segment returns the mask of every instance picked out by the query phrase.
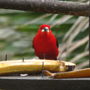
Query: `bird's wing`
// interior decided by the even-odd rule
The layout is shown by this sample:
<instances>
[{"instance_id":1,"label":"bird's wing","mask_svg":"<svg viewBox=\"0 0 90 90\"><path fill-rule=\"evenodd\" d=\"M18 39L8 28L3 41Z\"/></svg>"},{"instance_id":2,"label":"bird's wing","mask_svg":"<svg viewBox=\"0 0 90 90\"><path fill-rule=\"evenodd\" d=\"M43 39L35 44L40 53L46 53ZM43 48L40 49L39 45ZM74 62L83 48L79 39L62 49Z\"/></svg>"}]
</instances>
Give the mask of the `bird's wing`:
<instances>
[{"instance_id":1,"label":"bird's wing","mask_svg":"<svg viewBox=\"0 0 90 90\"><path fill-rule=\"evenodd\" d=\"M56 40L56 44L57 48L59 48L59 44L57 38Z\"/></svg>"},{"instance_id":2,"label":"bird's wing","mask_svg":"<svg viewBox=\"0 0 90 90\"><path fill-rule=\"evenodd\" d=\"M34 37L32 43L32 48L34 48Z\"/></svg>"}]
</instances>

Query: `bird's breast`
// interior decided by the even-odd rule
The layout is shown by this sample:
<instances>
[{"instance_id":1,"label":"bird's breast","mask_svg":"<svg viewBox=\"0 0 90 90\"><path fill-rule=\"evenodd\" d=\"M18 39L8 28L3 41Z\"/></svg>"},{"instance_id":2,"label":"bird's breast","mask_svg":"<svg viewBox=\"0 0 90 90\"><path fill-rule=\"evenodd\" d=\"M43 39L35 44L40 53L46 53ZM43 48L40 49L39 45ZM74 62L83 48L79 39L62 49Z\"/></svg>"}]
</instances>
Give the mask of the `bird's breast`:
<instances>
[{"instance_id":1,"label":"bird's breast","mask_svg":"<svg viewBox=\"0 0 90 90\"><path fill-rule=\"evenodd\" d=\"M54 37L48 36L40 36L35 39L37 40L34 40L34 43L36 52L46 53L55 52L56 52L57 47L56 44L56 39Z\"/></svg>"}]
</instances>

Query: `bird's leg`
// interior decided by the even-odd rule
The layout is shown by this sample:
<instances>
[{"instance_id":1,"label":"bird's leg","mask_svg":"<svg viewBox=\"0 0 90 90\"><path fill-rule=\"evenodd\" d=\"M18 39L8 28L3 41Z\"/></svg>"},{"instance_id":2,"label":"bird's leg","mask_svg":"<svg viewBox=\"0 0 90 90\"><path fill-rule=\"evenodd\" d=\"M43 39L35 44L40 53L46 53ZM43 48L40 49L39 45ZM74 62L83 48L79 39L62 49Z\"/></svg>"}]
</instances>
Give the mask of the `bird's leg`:
<instances>
[{"instance_id":1,"label":"bird's leg","mask_svg":"<svg viewBox=\"0 0 90 90\"><path fill-rule=\"evenodd\" d=\"M43 73L44 69L44 62L42 62L42 78L44 75Z\"/></svg>"}]
</instances>

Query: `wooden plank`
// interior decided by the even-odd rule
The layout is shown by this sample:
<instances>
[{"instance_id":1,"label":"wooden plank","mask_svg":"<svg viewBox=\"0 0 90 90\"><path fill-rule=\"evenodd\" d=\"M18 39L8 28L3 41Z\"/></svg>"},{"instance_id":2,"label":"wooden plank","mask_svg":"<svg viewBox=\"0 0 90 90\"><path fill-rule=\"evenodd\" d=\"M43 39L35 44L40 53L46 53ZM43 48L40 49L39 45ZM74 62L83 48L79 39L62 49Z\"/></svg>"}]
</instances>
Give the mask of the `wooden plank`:
<instances>
[{"instance_id":1,"label":"wooden plank","mask_svg":"<svg viewBox=\"0 0 90 90\"><path fill-rule=\"evenodd\" d=\"M89 89L90 90L90 78L72 78L68 79L70 78L66 79L54 79L50 78L43 76L45 77L37 76L29 76L25 77L15 76L3 76L1 77L0 78L0 89L11 90L61 90L59 89L66 90L64 89L69 90L74 90L72 89L82 90L80 89L84 90L87 89L85 90Z\"/></svg>"}]
</instances>

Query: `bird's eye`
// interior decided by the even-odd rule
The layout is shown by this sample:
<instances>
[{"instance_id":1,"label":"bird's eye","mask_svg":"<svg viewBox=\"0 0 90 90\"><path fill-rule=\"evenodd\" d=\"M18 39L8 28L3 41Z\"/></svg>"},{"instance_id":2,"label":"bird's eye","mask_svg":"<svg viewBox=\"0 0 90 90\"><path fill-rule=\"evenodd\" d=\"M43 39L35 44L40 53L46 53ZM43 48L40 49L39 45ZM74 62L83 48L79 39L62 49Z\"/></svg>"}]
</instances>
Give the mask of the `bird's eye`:
<instances>
[{"instance_id":1,"label":"bird's eye","mask_svg":"<svg viewBox=\"0 0 90 90\"><path fill-rule=\"evenodd\" d=\"M49 32L49 29L46 31Z\"/></svg>"},{"instance_id":2,"label":"bird's eye","mask_svg":"<svg viewBox=\"0 0 90 90\"><path fill-rule=\"evenodd\" d=\"M49 32L49 28L47 27L46 27L43 29L47 32Z\"/></svg>"},{"instance_id":3,"label":"bird's eye","mask_svg":"<svg viewBox=\"0 0 90 90\"><path fill-rule=\"evenodd\" d=\"M49 30L48 26L47 28L46 26L45 29Z\"/></svg>"},{"instance_id":4,"label":"bird's eye","mask_svg":"<svg viewBox=\"0 0 90 90\"><path fill-rule=\"evenodd\" d=\"M44 32L44 29L42 29L42 32Z\"/></svg>"},{"instance_id":5,"label":"bird's eye","mask_svg":"<svg viewBox=\"0 0 90 90\"><path fill-rule=\"evenodd\" d=\"M42 30L42 32L49 32L49 28L48 27L44 27Z\"/></svg>"}]
</instances>

